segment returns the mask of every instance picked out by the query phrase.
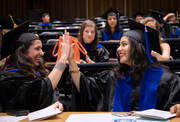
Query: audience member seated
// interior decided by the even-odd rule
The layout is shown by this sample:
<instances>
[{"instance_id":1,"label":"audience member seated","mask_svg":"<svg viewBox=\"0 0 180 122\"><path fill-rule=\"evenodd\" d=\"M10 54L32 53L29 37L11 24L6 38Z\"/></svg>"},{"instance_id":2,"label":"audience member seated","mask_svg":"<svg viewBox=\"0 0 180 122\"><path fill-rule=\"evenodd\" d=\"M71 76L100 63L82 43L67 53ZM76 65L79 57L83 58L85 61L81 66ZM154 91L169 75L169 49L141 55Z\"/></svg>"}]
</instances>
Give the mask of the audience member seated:
<instances>
[{"instance_id":1,"label":"audience member seated","mask_svg":"<svg viewBox=\"0 0 180 122\"><path fill-rule=\"evenodd\" d=\"M144 16L145 15L141 12L137 12L134 16L133 18L138 22L141 22L143 20Z\"/></svg>"},{"instance_id":2,"label":"audience member seated","mask_svg":"<svg viewBox=\"0 0 180 122\"><path fill-rule=\"evenodd\" d=\"M170 52L171 50L169 44L163 41L163 38L161 36L160 27L156 20L154 18L150 17L147 17L141 21L142 23L158 31L159 33L160 47L162 54L160 54L154 51L151 52L151 55L157 58L158 61L162 61L169 60L170 58Z\"/></svg>"},{"instance_id":3,"label":"audience member seated","mask_svg":"<svg viewBox=\"0 0 180 122\"><path fill-rule=\"evenodd\" d=\"M2 58L9 56L6 61L4 65L0 70L1 74L0 75L0 97L2 104L2 108L1 112L5 112L8 109L23 109L30 110L30 112L38 110L46 107L54 103L55 103L54 108L57 108L63 111L63 105L61 101L59 91L56 87L59 81L66 66L66 62L69 55L69 46L70 48L69 39L69 35L65 30L65 39L62 45L62 51L61 49L62 54L60 59L51 72L50 72L44 67L44 63L42 57L44 54L42 50L42 43L40 39L36 35L32 33L28 33L29 22L27 21L18 27L10 31L3 36L2 49Z\"/></svg>"},{"instance_id":4,"label":"audience member seated","mask_svg":"<svg viewBox=\"0 0 180 122\"><path fill-rule=\"evenodd\" d=\"M54 28L53 28L52 24L50 22L50 17L48 12L47 11L43 11L45 12L42 12L39 14L42 20L42 22L41 22L34 28L38 30L39 29L56 29Z\"/></svg>"},{"instance_id":5,"label":"audience member seated","mask_svg":"<svg viewBox=\"0 0 180 122\"><path fill-rule=\"evenodd\" d=\"M177 11L171 11L167 13L163 19L165 21L169 23L177 23L178 21L177 22L177 17L178 13L175 12Z\"/></svg>"},{"instance_id":6,"label":"audience member seated","mask_svg":"<svg viewBox=\"0 0 180 122\"><path fill-rule=\"evenodd\" d=\"M157 20L158 23L160 27L160 30L162 34L162 38L171 38L171 26L166 23L163 19L163 17L162 13L158 11L150 10L150 16Z\"/></svg>"},{"instance_id":7,"label":"audience member seated","mask_svg":"<svg viewBox=\"0 0 180 122\"><path fill-rule=\"evenodd\" d=\"M91 20L87 20L83 22L79 30L78 38L79 42L83 45L87 52L87 56L85 56L85 55L81 53L80 58L81 58L80 63L87 63L104 62L108 62L109 57L110 59L110 54L107 49L100 44L98 42L98 37L96 24L92 21Z\"/></svg>"},{"instance_id":8,"label":"audience member seated","mask_svg":"<svg viewBox=\"0 0 180 122\"><path fill-rule=\"evenodd\" d=\"M121 37L122 33L122 31L119 20L119 16L120 16L118 11L117 10L113 8L110 8L101 16L105 19L107 19L106 22L105 28L102 30L97 33L99 33L98 37L100 41L119 41Z\"/></svg>"},{"instance_id":9,"label":"audience member seated","mask_svg":"<svg viewBox=\"0 0 180 122\"><path fill-rule=\"evenodd\" d=\"M169 72L167 68L157 62L156 58L151 57L147 50L148 50L145 46L145 42L154 40L150 40L151 35L149 35L150 32L155 33L159 33L155 30L147 26L148 32L148 41L145 37L143 32L145 28L144 25L135 21L130 19L129 22L131 27L129 28L134 28L136 30L131 30L124 33L120 41L120 45L117 50L118 52L118 64L113 71L105 71L98 73L91 77L84 77L83 73L79 72L78 67L73 56L73 49L71 49L69 59L69 67L70 71L78 71L76 72L72 72L71 74L74 84L72 94L72 110L77 111L110 111L113 109L114 112L122 112L137 111L146 110L151 108L163 110L171 111L171 113L176 113L176 117L180 117L180 96L179 98L180 90L180 81L179 77ZM152 45L148 45L151 47ZM114 79L117 78L117 80Z\"/></svg>"},{"instance_id":10,"label":"audience member seated","mask_svg":"<svg viewBox=\"0 0 180 122\"><path fill-rule=\"evenodd\" d=\"M178 21L178 12L174 11L171 11L167 13L166 16L162 19L164 19L164 21L168 22L171 26L172 30L171 28L171 38L179 38L180 36L180 23Z\"/></svg>"}]
</instances>

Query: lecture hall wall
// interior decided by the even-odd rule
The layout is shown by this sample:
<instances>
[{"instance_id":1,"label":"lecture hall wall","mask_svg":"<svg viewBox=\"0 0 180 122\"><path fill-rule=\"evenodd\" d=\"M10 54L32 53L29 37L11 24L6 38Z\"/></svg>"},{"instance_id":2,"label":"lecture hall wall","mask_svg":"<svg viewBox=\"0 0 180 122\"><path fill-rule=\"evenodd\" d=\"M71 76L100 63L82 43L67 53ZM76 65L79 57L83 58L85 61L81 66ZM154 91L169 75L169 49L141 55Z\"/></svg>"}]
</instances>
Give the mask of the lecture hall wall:
<instances>
[{"instance_id":1,"label":"lecture hall wall","mask_svg":"<svg viewBox=\"0 0 180 122\"><path fill-rule=\"evenodd\" d=\"M169 11L170 10L175 10L180 12L180 0L0 0L0 16L11 14L14 16L17 16L24 21L30 19L35 21L38 17L38 12L43 11L41 10L46 10L50 13L51 19L52 20L75 19L73 18L92 18L100 16L110 7L112 7L116 9L121 13L126 16L131 16L140 11L146 14L148 14L148 10L151 9L160 11L165 13Z\"/></svg>"}]
</instances>

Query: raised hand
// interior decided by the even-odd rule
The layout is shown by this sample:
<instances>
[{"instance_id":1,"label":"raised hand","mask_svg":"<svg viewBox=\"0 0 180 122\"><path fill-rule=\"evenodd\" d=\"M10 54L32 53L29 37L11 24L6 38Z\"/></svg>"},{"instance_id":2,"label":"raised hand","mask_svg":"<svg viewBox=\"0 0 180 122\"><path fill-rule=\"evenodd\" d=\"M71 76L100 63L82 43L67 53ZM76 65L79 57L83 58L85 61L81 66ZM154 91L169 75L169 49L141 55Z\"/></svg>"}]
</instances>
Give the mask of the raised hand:
<instances>
[{"instance_id":1,"label":"raised hand","mask_svg":"<svg viewBox=\"0 0 180 122\"><path fill-rule=\"evenodd\" d=\"M61 52L61 58L63 58L68 59L70 50L70 42L69 31L68 33L65 29L63 37L63 43L60 44L62 45Z\"/></svg>"}]
</instances>

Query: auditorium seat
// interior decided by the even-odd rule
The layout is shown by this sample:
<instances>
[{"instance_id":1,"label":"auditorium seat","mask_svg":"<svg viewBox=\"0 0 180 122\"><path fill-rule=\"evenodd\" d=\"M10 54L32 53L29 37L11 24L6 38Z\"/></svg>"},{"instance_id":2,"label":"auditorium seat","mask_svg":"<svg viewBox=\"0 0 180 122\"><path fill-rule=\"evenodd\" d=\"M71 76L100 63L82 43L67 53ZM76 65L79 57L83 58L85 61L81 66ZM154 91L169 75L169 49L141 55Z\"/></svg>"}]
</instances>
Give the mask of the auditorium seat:
<instances>
[{"instance_id":1,"label":"auditorium seat","mask_svg":"<svg viewBox=\"0 0 180 122\"><path fill-rule=\"evenodd\" d=\"M54 44L52 45L56 44L56 42L60 39L51 39L47 40L47 43L45 44Z\"/></svg>"}]
</instances>

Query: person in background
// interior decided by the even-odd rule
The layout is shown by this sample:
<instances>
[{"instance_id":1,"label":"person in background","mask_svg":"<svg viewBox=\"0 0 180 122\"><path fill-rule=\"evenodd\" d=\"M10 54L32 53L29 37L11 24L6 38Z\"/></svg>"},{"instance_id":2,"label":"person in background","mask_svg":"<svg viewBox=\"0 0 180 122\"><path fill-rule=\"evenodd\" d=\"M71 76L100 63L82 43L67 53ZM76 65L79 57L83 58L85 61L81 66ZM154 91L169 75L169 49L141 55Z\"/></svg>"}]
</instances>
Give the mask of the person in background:
<instances>
[{"instance_id":1,"label":"person in background","mask_svg":"<svg viewBox=\"0 0 180 122\"><path fill-rule=\"evenodd\" d=\"M73 56L73 49L71 49L69 57L69 69L72 73L71 74L74 84L72 93L72 109L75 111L111 111L113 107L113 112L119 112L138 111L155 108L157 109L171 111L171 113L176 113L176 117L180 117L180 96L179 98L180 90L180 81L179 77L169 72L167 67L162 65L157 62L156 58L151 57L149 47L152 48L159 43L152 43L148 44L148 42L158 39L158 32L155 30L147 26L137 22L132 19L129 19L129 25L131 30L124 33L119 43L119 46L117 50L118 54L118 58L119 64L112 70L108 71L104 71L95 75L90 77L86 77L80 72ZM73 45L70 47L73 48ZM147 29L147 31L144 30ZM114 79L117 78L117 80Z\"/></svg>"},{"instance_id":2,"label":"person in background","mask_svg":"<svg viewBox=\"0 0 180 122\"><path fill-rule=\"evenodd\" d=\"M165 16L163 19L165 20L163 21L165 21L169 24L170 24L172 29L171 30L171 38L179 38L180 36L180 30L178 16L178 11L169 11Z\"/></svg>"},{"instance_id":3,"label":"person in background","mask_svg":"<svg viewBox=\"0 0 180 122\"><path fill-rule=\"evenodd\" d=\"M6 110L15 109L25 109L30 111L30 112L38 110L46 107L54 103L54 108L57 108L63 111L63 105L61 101L59 91L57 87L56 87L63 73L66 66L66 62L69 55L69 48L70 44L69 37L69 33L65 32L65 36L61 51L62 52L61 57L57 63L54 67L50 73L45 67L42 57L44 54L42 50L42 43L38 36L32 33L28 33L29 21L25 22L16 28L10 31L3 36L2 49L2 58L7 57L5 64L1 67L0 72L0 99L1 103L0 108L1 108L0 112L5 112Z\"/></svg>"},{"instance_id":4,"label":"person in background","mask_svg":"<svg viewBox=\"0 0 180 122\"><path fill-rule=\"evenodd\" d=\"M106 24L104 29L99 32L99 36L98 37L100 41L110 41L114 42L115 41L119 41L121 37L122 33L122 30L120 25L119 18L120 14L119 13L116 9L112 8L109 8L102 16L105 20L106 18Z\"/></svg>"},{"instance_id":5,"label":"person in background","mask_svg":"<svg viewBox=\"0 0 180 122\"><path fill-rule=\"evenodd\" d=\"M143 20L144 16L145 15L141 12L137 12L134 16L133 18L138 22L141 22Z\"/></svg>"},{"instance_id":6,"label":"person in background","mask_svg":"<svg viewBox=\"0 0 180 122\"><path fill-rule=\"evenodd\" d=\"M170 53L171 49L168 43L164 42L162 37L161 36L160 27L155 19L151 17L147 17L140 22L158 31L159 35L160 45L161 53L163 54L160 54L154 51L151 52L151 55L157 58L158 61L162 61L169 60L170 58Z\"/></svg>"},{"instance_id":7,"label":"person in background","mask_svg":"<svg viewBox=\"0 0 180 122\"><path fill-rule=\"evenodd\" d=\"M87 20L83 22L79 30L78 34L78 38L79 42L83 45L87 52L87 53L86 57L85 55L81 53L80 58L80 63L87 63L104 62L108 62L109 58L110 58L110 54L107 49L100 44L98 42L98 37L96 24L92 21L91 20Z\"/></svg>"},{"instance_id":8,"label":"person in background","mask_svg":"<svg viewBox=\"0 0 180 122\"><path fill-rule=\"evenodd\" d=\"M40 13L39 16L40 16L42 20L43 21L39 23L35 28L36 29L53 29L53 27L50 21L50 16L48 12L46 11L44 11Z\"/></svg>"},{"instance_id":9,"label":"person in background","mask_svg":"<svg viewBox=\"0 0 180 122\"><path fill-rule=\"evenodd\" d=\"M177 11L169 11L165 16L163 19L165 21L169 23L177 23L178 22L177 17L178 13L175 12Z\"/></svg>"},{"instance_id":10,"label":"person in background","mask_svg":"<svg viewBox=\"0 0 180 122\"><path fill-rule=\"evenodd\" d=\"M152 17L157 20L158 23L160 27L160 31L162 34L162 38L171 38L171 26L166 23L163 19L163 14L161 12L152 10L148 10L150 11L150 17Z\"/></svg>"},{"instance_id":11,"label":"person in background","mask_svg":"<svg viewBox=\"0 0 180 122\"><path fill-rule=\"evenodd\" d=\"M18 18L13 16L10 14L7 16L2 16L0 20L1 29L0 32L0 49L1 51L2 38L2 36L11 30L17 27L24 22ZM2 59L0 55L1 62L0 60L0 66L3 65L6 59L7 58ZM0 53L1 55L1 52Z\"/></svg>"}]
</instances>

